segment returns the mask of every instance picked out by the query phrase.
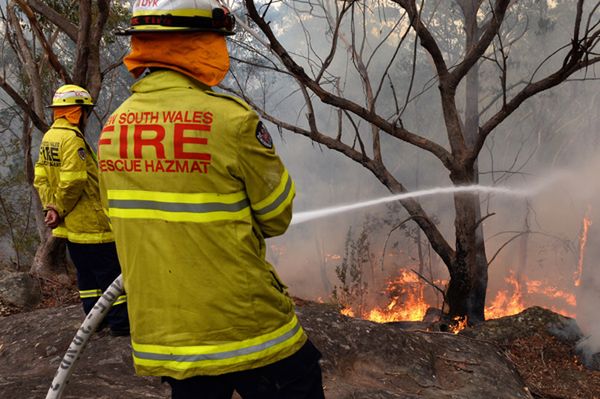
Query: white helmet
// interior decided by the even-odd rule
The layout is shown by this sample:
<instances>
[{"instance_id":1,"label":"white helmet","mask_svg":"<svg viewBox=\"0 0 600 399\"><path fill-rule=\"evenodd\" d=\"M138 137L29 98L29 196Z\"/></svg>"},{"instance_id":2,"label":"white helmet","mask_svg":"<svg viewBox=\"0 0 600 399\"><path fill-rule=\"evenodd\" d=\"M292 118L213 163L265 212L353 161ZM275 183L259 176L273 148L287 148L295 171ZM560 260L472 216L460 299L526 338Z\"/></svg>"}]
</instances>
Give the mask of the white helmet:
<instances>
[{"instance_id":1,"label":"white helmet","mask_svg":"<svg viewBox=\"0 0 600 399\"><path fill-rule=\"evenodd\" d=\"M230 35L234 34L235 19L228 9L216 0L135 0L129 28L119 33L126 35L145 32L176 32L199 31L208 31L220 33L224 35Z\"/></svg>"}]
</instances>

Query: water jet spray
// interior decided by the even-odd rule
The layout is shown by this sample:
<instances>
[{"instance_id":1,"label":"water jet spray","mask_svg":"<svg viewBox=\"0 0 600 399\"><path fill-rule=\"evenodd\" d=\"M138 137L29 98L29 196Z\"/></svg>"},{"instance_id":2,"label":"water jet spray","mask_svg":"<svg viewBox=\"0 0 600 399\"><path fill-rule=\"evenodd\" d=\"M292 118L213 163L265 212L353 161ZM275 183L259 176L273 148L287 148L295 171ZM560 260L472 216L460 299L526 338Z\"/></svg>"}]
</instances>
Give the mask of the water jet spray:
<instances>
[{"instance_id":1,"label":"water jet spray","mask_svg":"<svg viewBox=\"0 0 600 399\"><path fill-rule=\"evenodd\" d=\"M557 179L558 175L553 175L526 189L522 188L494 187L479 185L456 186L446 187L439 187L403 193L376 199L368 200L352 204L342 205L309 211L302 212L294 214L290 225L295 225L309 221L349 211L385 203L421 197L443 194L472 193L482 193L497 194L506 196L527 197L535 194Z\"/></svg>"}]
</instances>

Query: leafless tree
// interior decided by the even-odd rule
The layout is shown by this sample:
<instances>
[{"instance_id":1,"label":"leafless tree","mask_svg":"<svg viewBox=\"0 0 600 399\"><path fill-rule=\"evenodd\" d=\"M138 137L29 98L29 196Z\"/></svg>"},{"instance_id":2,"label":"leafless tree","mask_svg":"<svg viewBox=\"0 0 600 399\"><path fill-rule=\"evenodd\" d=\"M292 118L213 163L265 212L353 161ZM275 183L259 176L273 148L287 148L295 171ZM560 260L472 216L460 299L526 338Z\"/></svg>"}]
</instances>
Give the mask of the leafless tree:
<instances>
[{"instance_id":1,"label":"leafless tree","mask_svg":"<svg viewBox=\"0 0 600 399\"><path fill-rule=\"evenodd\" d=\"M518 33L506 31L509 17L519 2L508 0L454 0L445 18L435 18L436 10L451 3L437 0L343 1L312 0L296 1L246 1L240 13L248 16L240 21L246 35L237 42L242 49L234 59L257 71L261 68L271 74L291 78L303 102L298 107L306 117L290 121L252 92L267 81L235 75L236 84L224 87L243 96L262 112L263 117L282 129L308 138L344 155L365 167L392 193L404 193L408 190L393 172L394 168L383 154L387 147L382 141L398 140L434 156L444 166L454 186L476 184L479 180L478 157L491 134L529 99L572 78L586 79L590 68L600 60L597 50L600 37L598 1L570 0L573 12L569 37L565 34L563 47L552 49L530 75L515 80L509 63L512 46L519 40ZM481 227L483 219L479 196L461 193L454 195L454 245L445 237L419 202L413 199L403 200L402 205L424 233L433 248L448 268L450 281L446 294L448 317L467 316L470 322L476 323L484 319L488 264ZM437 86L437 102L443 122L444 138L436 141L428 132L410 130L404 118L407 105L420 95L414 84L415 67L421 54L425 57L434 77L428 87ZM494 100L482 98L479 69L486 60L493 63L499 83ZM334 69L344 64L362 87L361 96L344 92L344 80ZM292 24L304 26L295 41L301 45L286 47L281 39ZM412 66L408 82L398 82L391 71L403 64ZM335 124L321 122L322 107L326 107L337 115ZM452 37L440 35L440 26L446 24L463 34ZM377 57L384 60L376 73L372 61ZM315 21L321 22L327 29L313 32ZM323 45L325 41L328 47L324 52L315 49L317 43Z\"/></svg>"}]
</instances>

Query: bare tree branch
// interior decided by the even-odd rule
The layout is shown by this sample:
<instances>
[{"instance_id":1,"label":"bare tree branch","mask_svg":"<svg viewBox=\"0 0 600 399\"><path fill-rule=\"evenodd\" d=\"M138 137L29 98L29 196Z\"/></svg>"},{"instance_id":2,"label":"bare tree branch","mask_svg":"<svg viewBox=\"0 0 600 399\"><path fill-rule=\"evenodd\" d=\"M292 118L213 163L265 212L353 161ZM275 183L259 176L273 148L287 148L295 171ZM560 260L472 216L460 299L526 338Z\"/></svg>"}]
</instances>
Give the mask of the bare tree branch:
<instances>
[{"instance_id":1,"label":"bare tree branch","mask_svg":"<svg viewBox=\"0 0 600 399\"><path fill-rule=\"evenodd\" d=\"M18 107L25 111L26 113L31 119L38 130L42 132L48 130L49 126L45 121L38 116L36 112L32 109L27 101L20 96L16 90L11 86L0 76L0 87L8 94Z\"/></svg>"},{"instance_id":2,"label":"bare tree branch","mask_svg":"<svg viewBox=\"0 0 600 399\"><path fill-rule=\"evenodd\" d=\"M25 0L29 6L39 14L44 16L63 31L73 42L77 42L78 27L70 22L70 21L51 7L47 5L44 1L36 0Z\"/></svg>"},{"instance_id":3,"label":"bare tree branch","mask_svg":"<svg viewBox=\"0 0 600 399\"><path fill-rule=\"evenodd\" d=\"M450 153L440 145L430 140L415 134L401 127L395 126L373 112L347 99L335 95L325 90L305 73L304 69L293 60L289 54L277 39L268 24L258 13L252 0L245 1L250 16L267 37L271 49L280 59L286 67L296 78L300 83L305 85L312 91L325 103L348 110L376 126L380 129L393 136L416 146L434 154L445 166L450 167L452 162L452 157Z\"/></svg>"},{"instance_id":4,"label":"bare tree branch","mask_svg":"<svg viewBox=\"0 0 600 399\"><path fill-rule=\"evenodd\" d=\"M21 10L25 13L29 21L30 25L36 36L42 45L45 53L51 65L61 77L63 81L70 83L71 79L67 71L59 61L51 46L46 39L35 15L33 11L25 1L21 0L17 0Z\"/></svg>"},{"instance_id":5,"label":"bare tree branch","mask_svg":"<svg viewBox=\"0 0 600 399\"><path fill-rule=\"evenodd\" d=\"M33 111L37 114L39 119L42 119L43 111L42 83L36 65L34 56L29 48L19 21L14 11L15 2L11 1L7 8L8 20L14 30L19 50L19 53L23 59L24 66L30 82L30 86L33 102Z\"/></svg>"}]
</instances>

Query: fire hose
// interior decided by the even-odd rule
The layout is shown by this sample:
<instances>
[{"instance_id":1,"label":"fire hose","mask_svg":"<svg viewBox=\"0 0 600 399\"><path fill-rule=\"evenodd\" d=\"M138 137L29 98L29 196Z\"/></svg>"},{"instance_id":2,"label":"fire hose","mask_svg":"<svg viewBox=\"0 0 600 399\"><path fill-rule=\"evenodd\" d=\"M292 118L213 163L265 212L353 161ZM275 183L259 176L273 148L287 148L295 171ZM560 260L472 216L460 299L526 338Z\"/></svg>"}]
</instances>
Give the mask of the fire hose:
<instances>
[{"instance_id":1,"label":"fire hose","mask_svg":"<svg viewBox=\"0 0 600 399\"><path fill-rule=\"evenodd\" d=\"M81 325L66 352L55 375L50 388L45 399L60 399L67 385L75 366L87 344L91 336L100 324L118 297L123 294L122 275L119 275L98 300Z\"/></svg>"}]
</instances>

